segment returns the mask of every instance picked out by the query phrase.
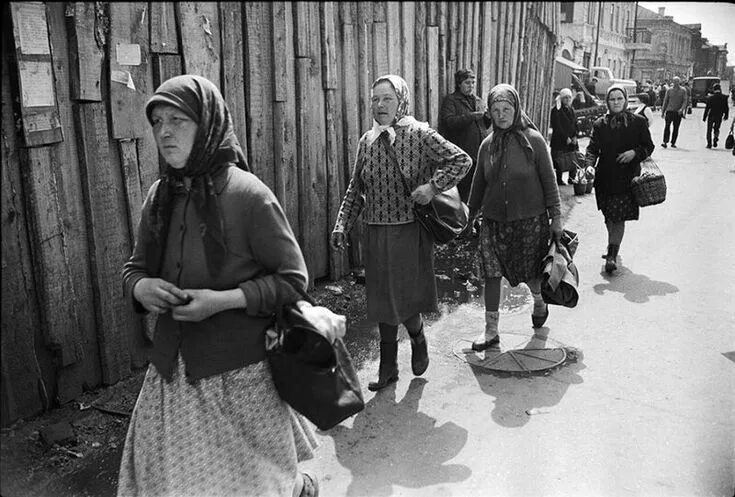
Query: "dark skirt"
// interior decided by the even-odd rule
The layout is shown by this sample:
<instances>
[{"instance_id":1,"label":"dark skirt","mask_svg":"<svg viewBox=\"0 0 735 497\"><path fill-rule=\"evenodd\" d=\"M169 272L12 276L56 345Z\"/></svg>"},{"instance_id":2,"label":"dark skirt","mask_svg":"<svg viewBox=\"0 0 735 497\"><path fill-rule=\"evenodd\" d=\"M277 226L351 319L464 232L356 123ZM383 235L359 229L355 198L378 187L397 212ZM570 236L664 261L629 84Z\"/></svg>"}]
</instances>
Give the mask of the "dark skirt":
<instances>
[{"instance_id":1,"label":"dark skirt","mask_svg":"<svg viewBox=\"0 0 735 497\"><path fill-rule=\"evenodd\" d=\"M548 252L550 240L550 232L549 219L546 212L536 217L507 222L500 222L485 218L482 223L480 235L480 252L484 277L505 277L511 286L516 286L522 282L528 282L539 278L541 262Z\"/></svg>"},{"instance_id":2,"label":"dark skirt","mask_svg":"<svg viewBox=\"0 0 735 497\"><path fill-rule=\"evenodd\" d=\"M628 192L621 194L617 194L607 195L597 192L596 197L598 209L602 211L606 223L615 223L632 220L638 220L640 209L633 196L632 192Z\"/></svg>"},{"instance_id":3,"label":"dark skirt","mask_svg":"<svg viewBox=\"0 0 735 497\"><path fill-rule=\"evenodd\" d=\"M394 225L367 225L365 240L365 261L367 308L367 320L394 325L398 325L418 313L437 312L437 292L434 271L433 241L427 231L420 227L417 222Z\"/></svg>"}]
</instances>

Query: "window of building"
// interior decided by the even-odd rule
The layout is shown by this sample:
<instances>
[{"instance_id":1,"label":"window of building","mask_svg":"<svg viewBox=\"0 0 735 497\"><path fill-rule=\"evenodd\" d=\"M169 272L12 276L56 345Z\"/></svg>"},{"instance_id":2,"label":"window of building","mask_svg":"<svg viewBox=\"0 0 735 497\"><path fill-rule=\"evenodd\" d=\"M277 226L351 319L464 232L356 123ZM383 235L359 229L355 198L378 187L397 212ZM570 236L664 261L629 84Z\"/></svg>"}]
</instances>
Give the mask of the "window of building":
<instances>
[{"instance_id":1,"label":"window of building","mask_svg":"<svg viewBox=\"0 0 735 497\"><path fill-rule=\"evenodd\" d=\"M573 21L574 2L560 2L561 6L561 23L572 23Z\"/></svg>"},{"instance_id":2,"label":"window of building","mask_svg":"<svg viewBox=\"0 0 735 497\"><path fill-rule=\"evenodd\" d=\"M615 10L615 27L617 32L621 31L620 30L620 8L618 5Z\"/></svg>"},{"instance_id":3,"label":"window of building","mask_svg":"<svg viewBox=\"0 0 735 497\"><path fill-rule=\"evenodd\" d=\"M609 27L610 31L613 31L614 29L614 13L615 7L616 6L612 5L610 7L610 20Z\"/></svg>"},{"instance_id":4,"label":"window of building","mask_svg":"<svg viewBox=\"0 0 735 497\"><path fill-rule=\"evenodd\" d=\"M596 24L596 2L588 2L587 15L587 23L590 24Z\"/></svg>"},{"instance_id":5,"label":"window of building","mask_svg":"<svg viewBox=\"0 0 735 497\"><path fill-rule=\"evenodd\" d=\"M585 67L589 68L590 67L591 53L589 52L584 52L583 55L583 61L582 65Z\"/></svg>"}]
</instances>

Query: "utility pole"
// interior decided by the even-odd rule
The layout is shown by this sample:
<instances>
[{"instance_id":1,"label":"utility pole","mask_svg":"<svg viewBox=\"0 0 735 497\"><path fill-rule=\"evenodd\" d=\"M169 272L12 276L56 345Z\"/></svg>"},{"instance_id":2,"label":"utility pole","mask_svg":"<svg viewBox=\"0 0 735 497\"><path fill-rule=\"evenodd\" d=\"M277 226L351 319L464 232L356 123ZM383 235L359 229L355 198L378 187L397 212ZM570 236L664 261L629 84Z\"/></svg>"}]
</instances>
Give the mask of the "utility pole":
<instances>
[{"instance_id":1,"label":"utility pole","mask_svg":"<svg viewBox=\"0 0 735 497\"><path fill-rule=\"evenodd\" d=\"M601 17L603 6L603 2L598 2L598 14L596 34L595 48L594 57L590 67L597 65L597 60L599 41L599 36Z\"/></svg>"}]
</instances>

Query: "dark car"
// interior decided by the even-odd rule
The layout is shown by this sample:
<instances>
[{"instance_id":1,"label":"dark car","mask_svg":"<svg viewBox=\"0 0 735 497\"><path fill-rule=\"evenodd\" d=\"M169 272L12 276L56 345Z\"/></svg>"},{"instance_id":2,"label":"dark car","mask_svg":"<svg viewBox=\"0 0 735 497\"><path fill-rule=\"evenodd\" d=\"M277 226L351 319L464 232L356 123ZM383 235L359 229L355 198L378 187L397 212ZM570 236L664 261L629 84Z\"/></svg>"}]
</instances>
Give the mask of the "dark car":
<instances>
[{"instance_id":1,"label":"dark car","mask_svg":"<svg viewBox=\"0 0 735 497\"><path fill-rule=\"evenodd\" d=\"M697 77L693 78L691 86L691 106L695 108L698 102L706 102L708 96L713 93L712 87L716 84L720 83L720 78L715 76L704 76L702 77Z\"/></svg>"}]
</instances>

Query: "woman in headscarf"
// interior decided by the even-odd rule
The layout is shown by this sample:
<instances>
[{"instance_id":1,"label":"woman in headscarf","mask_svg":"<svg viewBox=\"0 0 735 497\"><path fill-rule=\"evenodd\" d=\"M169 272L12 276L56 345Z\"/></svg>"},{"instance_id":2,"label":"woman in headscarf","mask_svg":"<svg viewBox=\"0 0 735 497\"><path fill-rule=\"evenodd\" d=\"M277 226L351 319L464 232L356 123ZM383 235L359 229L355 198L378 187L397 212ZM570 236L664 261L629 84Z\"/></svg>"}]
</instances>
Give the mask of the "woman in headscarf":
<instances>
[{"instance_id":1,"label":"woman in headscarf","mask_svg":"<svg viewBox=\"0 0 735 497\"><path fill-rule=\"evenodd\" d=\"M314 496L319 492L315 477L298 471L296 461L311 458L317 443L311 427L278 397L265 356L264 336L280 293L286 303L298 300L293 288L305 289L308 280L304 259L283 211L273 193L248 170L226 103L215 85L202 77L184 74L165 81L146 104L145 111L166 169L151 187L144 203L134 249L123 270L123 288L138 312L157 313L150 364L129 425L120 469L118 496Z\"/></svg>"},{"instance_id":2,"label":"woman in headscarf","mask_svg":"<svg viewBox=\"0 0 735 497\"><path fill-rule=\"evenodd\" d=\"M570 178L577 166L575 153L578 149L577 138L578 128L574 110L571 105L573 96L570 88L563 88L557 98L555 106L551 111L550 120L552 135L550 143L552 158L558 185L566 185L562 177L564 172L569 172Z\"/></svg>"},{"instance_id":3,"label":"woman in headscarf","mask_svg":"<svg viewBox=\"0 0 735 497\"><path fill-rule=\"evenodd\" d=\"M461 69L455 73L455 91L444 98L440 109L438 130L444 137L464 150L473 159L473 165L468 173L458 184L458 189L462 200L466 202L468 198L480 143L487 136L490 120L487 116L484 101L475 94L476 75L473 71L466 69Z\"/></svg>"},{"instance_id":4,"label":"woman in headscarf","mask_svg":"<svg viewBox=\"0 0 735 497\"><path fill-rule=\"evenodd\" d=\"M478 351L499 345L498 327L501 278L505 277L512 287L525 282L533 295L532 323L534 327L542 327L548 316L548 307L542 298L540 287L540 263L547 254L551 238L560 239L562 232L560 198L550 155L545 140L522 108L517 90L509 84L498 84L489 93L487 103L493 124L491 132L481 145L478 156L478 166L473 179L469 205L471 218L482 211L483 220L480 232L480 252L485 282L485 330L472 342L472 349Z\"/></svg>"},{"instance_id":5,"label":"woman in headscarf","mask_svg":"<svg viewBox=\"0 0 735 497\"><path fill-rule=\"evenodd\" d=\"M373 127L360 138L355 166L331 236L331 246L337 250L343 250L346 237L361 212L366 225L364 247L368 320L378 322L380 335L380 363L377 381L369 383L368 388L374 392L398 380L397 347L398 325L402 323L409 334L412 351L412 371L417 376L423 374L429 363L426 339L423 328L422 313L438 311L433 259L433 240L415 219L412 208L414 202L427 205L435 194L457 185L470 168L472 160L462 149L448 141L425 123L419 122L409 114L409 90L406 81L395 75L386 75L374 80L371 93Z\"/></svg>"},{"instance_id":6,"label":"woman in headscarf","mask_svg":"<svg viewBox=\"0 0 735 497\"><path fill-rule=\"evenodd\" d=\"M617 269L616 260L625 230L625 222L639 219L639 207L633 197L631 186L632 179L639 174L641 162L652 154L654 147L646 119L627 110L628 94L623 86L613 85L607 91L606 100L609 112L594 122L590 141L586 151L585 166L596 166L594 185L598 210L602 210L608 234L608 244L605 259L605 271L610 274Z\"/></svg>"}]
</instances>

